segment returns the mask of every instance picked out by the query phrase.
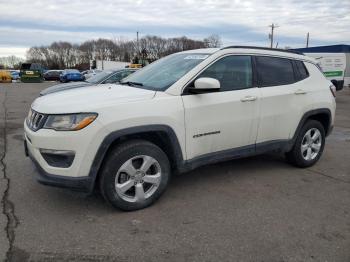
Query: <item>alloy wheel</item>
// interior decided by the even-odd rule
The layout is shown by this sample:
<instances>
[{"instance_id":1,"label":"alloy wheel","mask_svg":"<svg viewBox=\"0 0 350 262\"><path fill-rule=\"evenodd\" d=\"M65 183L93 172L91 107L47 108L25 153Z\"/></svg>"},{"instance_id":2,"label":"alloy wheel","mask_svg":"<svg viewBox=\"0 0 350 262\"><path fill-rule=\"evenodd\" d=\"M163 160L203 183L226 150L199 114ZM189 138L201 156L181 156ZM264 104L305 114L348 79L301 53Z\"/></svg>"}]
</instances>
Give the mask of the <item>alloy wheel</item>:
<instances>
[{"instance_id":1,"label":"alloy wheel","mask_svg":"<svg viewBox=\"0 0 350 262\"><path fill-rule=\"evenodd\" d=\"M302 156L306 161L314 160L318 155L321 149L322 145L322 135L320 131L316 128L310 128L305 134L302 140L301 146L301 150Z\"/></svg>"},{"instance_id":2,"label":"alloy wheel","mask_svg":"<svg viewBox=\"0 0 350 262\"><path fill-rule=\"evenodd\" d=\"M115 188L118 195L124 200L130 202L140 202L152 196L156 191L160 184L162 174L160 165L158 161L154 158L150 156L144 155L138 155L126 161L119 169L116 175L115 180Z\"/></svg>"}]
</instances>

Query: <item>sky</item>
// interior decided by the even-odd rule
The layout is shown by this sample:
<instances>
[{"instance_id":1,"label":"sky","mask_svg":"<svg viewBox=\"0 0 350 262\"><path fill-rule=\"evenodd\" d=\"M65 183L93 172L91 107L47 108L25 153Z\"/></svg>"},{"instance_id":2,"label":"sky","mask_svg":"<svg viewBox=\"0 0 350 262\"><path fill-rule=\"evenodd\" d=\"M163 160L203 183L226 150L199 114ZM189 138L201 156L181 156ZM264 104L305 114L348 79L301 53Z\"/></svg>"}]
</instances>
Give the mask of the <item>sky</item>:
<instances>
[{"instance_id":1,"label":"sky","mask_svg":"<svg viewBox=\"0 0 350 262\"><path fill-rule=\"evenodd\" d=\"M269 24L274 23L279 26L275 31L275 46L278 41L278 47L305 47L306 35L310 31L310 46L334 44L350 44L350 0L215 0L44 0L0 0L0 6L2 10L0 17L0 56L14 55L24 57L27 49L32 46L48 45L54 41L68 41L74 43L80 43L86 40L101 38L119 38L132 39L136 38L136 31L140 31L140 36L149 35L156 35L164 37L170 37L185 36L196 39L201 39L215 33L220 36L224 45L247 45L268 46Z\"/></svg>"}]
</instances>

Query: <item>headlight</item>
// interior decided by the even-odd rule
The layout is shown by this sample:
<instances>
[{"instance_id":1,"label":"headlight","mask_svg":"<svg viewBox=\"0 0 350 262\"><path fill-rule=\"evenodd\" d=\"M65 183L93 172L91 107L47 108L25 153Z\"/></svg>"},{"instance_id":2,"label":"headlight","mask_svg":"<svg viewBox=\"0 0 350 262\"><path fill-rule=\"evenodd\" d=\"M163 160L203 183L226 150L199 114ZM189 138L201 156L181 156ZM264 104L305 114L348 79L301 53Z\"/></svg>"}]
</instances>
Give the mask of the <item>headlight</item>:
<instances>
[{"instance_id":1,"label":"headlight","mask_svg":"<svg viewBox=\"0 0 350 262\"><path fill-rule=\"evenodd\" d=\"M97 117L97 113L81 113L77 114L57 115L49 115L43 127L43 128L52 129L59 131L75 131L80 130L92 123Z\"/></svg>"}]
</instances>

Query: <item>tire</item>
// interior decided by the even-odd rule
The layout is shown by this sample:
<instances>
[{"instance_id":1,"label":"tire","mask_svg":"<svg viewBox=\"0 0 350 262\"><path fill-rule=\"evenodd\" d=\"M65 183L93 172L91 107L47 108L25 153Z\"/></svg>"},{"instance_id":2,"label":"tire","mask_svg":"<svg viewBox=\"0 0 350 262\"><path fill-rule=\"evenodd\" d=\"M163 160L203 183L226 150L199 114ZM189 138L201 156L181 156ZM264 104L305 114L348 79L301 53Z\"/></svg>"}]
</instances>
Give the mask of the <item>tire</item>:
<instances>
[{"instance_id":1,"label":"tire","mask_svg":"<svg viewBox=\"0 0 350 262\"><path fill-rule=\"evenodd\" d=\"M309 167L315 164L320 158L323 152L325 144L325 131L323 125L319 122L315 120L308 120L301 129L297 137L292 150L286 153L286 158L288 162L298 167L304 168Z\"/></svg>"},{"instance_id":2,"label":"tire","mask_svg":"<svg viewBox=\"0 0 350 262\"><path fill-rule=\"evenodd\" d=\"M125 211L132 211L145 208L151 205L160 197L167 187L171 173L170 164L167 156L159 147L154 144L144 140L131 140L120 145L110 151L103 165L100 176L99 184L101 193L106 201L115 207Z\"/></svg>"}]
</instances>

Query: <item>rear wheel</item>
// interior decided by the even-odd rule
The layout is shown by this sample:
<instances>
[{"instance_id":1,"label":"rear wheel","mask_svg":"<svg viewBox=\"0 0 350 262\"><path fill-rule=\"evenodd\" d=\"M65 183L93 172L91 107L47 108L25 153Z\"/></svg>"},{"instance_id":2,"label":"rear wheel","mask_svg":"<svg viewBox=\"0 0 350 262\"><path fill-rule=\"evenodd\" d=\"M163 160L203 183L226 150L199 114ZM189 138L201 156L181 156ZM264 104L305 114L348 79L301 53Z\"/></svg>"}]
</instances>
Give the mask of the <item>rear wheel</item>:
<instances>
[{"instance_id":1,"label":"rear wheel","mask_svg":"<svg viewBox=\"0 0 350 262\"><path fill-rule=\"evenodd\" d=\"M301 167L308 167L314 165L319 159L322 155L325 143L325 133L323 125L319 122L315 120L308 120L302 128L299 133L292 149L290 152L286 153L287 160L294 165Z\"/></svg>"},{"instance_id":2,"label":"rear wheel","mask_svg":"<svg viewBox=\"0 0 350 262\"><path fill-rule=\"evenodd\" d=\"M120 209L130 211L144 208L155 202L165 190L170 177L170 166L169 161L165 153L156 145L147 141L141 140L134 140L125 143L112 150L107 158L102 170L100 182L100 189L107 202Z\"/></svg>"}]
</instances>

